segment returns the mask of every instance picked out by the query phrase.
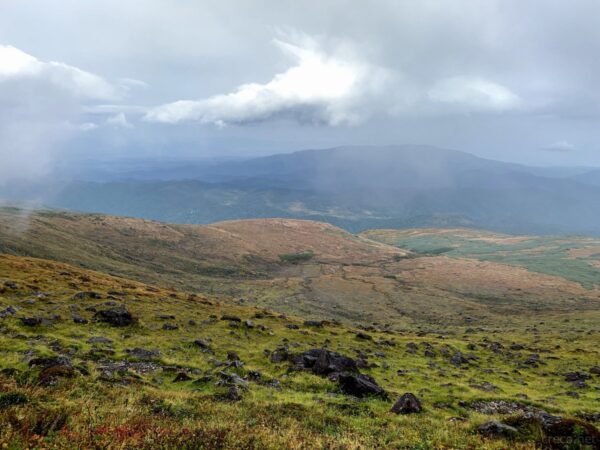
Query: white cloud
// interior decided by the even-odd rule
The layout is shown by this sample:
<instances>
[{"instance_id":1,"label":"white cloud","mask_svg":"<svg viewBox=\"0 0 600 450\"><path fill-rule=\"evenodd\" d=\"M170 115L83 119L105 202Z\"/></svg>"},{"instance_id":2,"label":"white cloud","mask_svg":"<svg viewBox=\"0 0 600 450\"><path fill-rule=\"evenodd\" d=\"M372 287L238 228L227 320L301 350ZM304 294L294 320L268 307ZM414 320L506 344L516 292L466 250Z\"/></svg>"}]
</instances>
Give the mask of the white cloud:
<instances>
[{"instance_id":1,"label":"white cloud","mask_svg":"<svg viewBox=\"0 0 600 450\"><path fill-rule=\"evenodd\" d=\"M541 148L544 150L552 152L563 153L571 152L575 150L576 148L573 144L567 141L563 140L552 143L551 145Z\"/></svg>"},{"instance_id":2,"label":"white cloud","mask_svg":"<svg viewBox=\"0 0 600 450\"><path fill-rule=\"evenodd\" d=\"M271 80L264 84L252 83L241 85L234 91L228 94L214 96L201 100L183 100L163 105L150 110L144 120L168 123L176 123L184 121L197 121L203 123L211 123L221 126L228 124L239 124L265 120L278 117L290 117L300 122L323 123L331 125L352 124L361 121L366 113L360 106L367 101L369 96L379 94L388 78L388 74L386 70L360 60L344 49L337 48L330 53L325 52L313 39L303 36L300 43L292 43L277 39L273 41L278 48L295 61L295 65L283 72L275 75Z\"/></svg>"},{"instance_id":3,"label":"white cloud","mask_svg":"<svg viewBox=\"0 0 600 450\"><path fill-rule=\"evenodd\" d=\"M12 46L0 45L0 89L3 82L18 81L42 82L63 90L78 98L94 100L114 100L120 97L119 89L99 76L85 71L73 66L59 62L43 62L32 56Z\"/></svg>"},{"instance_id":4,"label":"white cloud","mask_svg":"<svg viewBox=\"0 0 600 450\"><path fill-rule=\"evenodd\" d=\"M474 112L501 112L516 109L520 107L522 102L519 96L514 93L508 88L497 83L483 78L477 77L458 76L440 80L435 83L428 92L427 97L433 102L446 104L461 111Z\"/></svg>"}]
</instances>

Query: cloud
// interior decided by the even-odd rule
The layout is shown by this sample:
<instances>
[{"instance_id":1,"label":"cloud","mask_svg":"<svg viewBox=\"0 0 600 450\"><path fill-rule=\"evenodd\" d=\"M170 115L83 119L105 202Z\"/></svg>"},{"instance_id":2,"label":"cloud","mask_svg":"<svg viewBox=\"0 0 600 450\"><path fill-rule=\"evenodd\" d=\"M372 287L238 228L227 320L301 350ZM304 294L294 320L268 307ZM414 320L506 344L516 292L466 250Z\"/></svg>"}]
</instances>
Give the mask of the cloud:
<instances>
[{"instance_id":1,"label":"cloud","mask_svg":"<svg viewBox=\"0 0 600 450\"><path fill-rule=\"evenodd\" d=\"M50 173L54 164L59 160L61 144L77 134L96 129L98 125L89 120L82 120L85 106L99 102L116 101L123 98L124 90L120 85L111 83L100 76L65 63L53 61L45 62L15 47L7 45L0 45L0 184L5 184L17 179L28 180L38 179ZM108 124L120 126L128 126L127 118L118 115L107 119Z\"/></svg>"},{"instance_id":2,"label":"cloud","mask_svg":"<svg viewBox=\"0 0 600 450\"><path fill-rule=\"evenodd\" d=\"M50 87L59 88L78 98L97 100L114 100L120 98L119 89L108 82L101 77L70 65L59 62L43 62L17 48L0 44L0 83L11 81L38 82L46 83Z\"/></svg>"},{"instance_id":3,"label":"cloud","mask_svg":"<svg viewBox=\"0 0 600 450\"><path fill-rule=\"evenodd\" d=\"M219 125L248 123L283 117L291 118L301 123L313 123L335 125L359 123L365 115L360 106L372 95L380 94L388 78L387 71L357 58L345 49L337 48L330 53L325 52L313 39L303 35L299 44L277 39L273 43L296 63L284 72L274 75L272 79L264 84L252 83L241 85L231 93L213 96L202 100L181 100L151 109L145 116L145 120L154 122L175 123L186 121L194 121Z\"/></svg>"},{"instance_id":4,"label":"cloud","mask_svg":"<svg viewBox=\"0 0 600 450\"><path fill-rule=\"evenodd\" d=\"M561 140L553 143L550 145L542 148L543 151L562 153L567 153L575 151L576 147L571 143L565 140Z\"/></svg>"},{"instance_id":5,"label":"cloud","mask_svg":"<svg viewBox=\"0 0 600 450\"><path fill-rule=\"evenodd\" d=\"M469 112L500 112L517 109L521 106L522 102L520 98L508 88L495 82L479 77L458 76L440 80L435 83L428 92L427 95L431 101L448 105L457 109Z\"/></svg>"}]
</instances>

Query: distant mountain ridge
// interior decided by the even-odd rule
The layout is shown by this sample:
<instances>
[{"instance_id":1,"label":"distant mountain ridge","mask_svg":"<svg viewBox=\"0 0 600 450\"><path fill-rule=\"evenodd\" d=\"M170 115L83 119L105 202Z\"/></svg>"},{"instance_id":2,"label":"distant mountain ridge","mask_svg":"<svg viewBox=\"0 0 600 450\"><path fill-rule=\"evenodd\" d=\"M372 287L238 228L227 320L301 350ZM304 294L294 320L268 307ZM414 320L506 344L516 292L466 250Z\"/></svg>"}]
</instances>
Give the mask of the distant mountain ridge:
<instances>
[{"instance_id":1,"label":"distant mountain ridge","mask_svg":"<svg viewBox=\"0 0 600 450\"><path fill-rule=\"evenodd\" d=\"M186 179L139 180L133 174L129 180L101 183L87 181L72 183L62 188L46 202L51 205L82 211L124 215L180 223L209 223L221 220L276 217L321 220L340 226L354 232L370 228L432 226L469 226L513 233L557 234L568 233L600 235L600 185L594 183L593 171L545 169L485 159L464 152L425 146L406 145L381 147L356 146L317 150L308 150L241 161L222 162L188 167L182 174Z\"/></svg>"}]
</instances>

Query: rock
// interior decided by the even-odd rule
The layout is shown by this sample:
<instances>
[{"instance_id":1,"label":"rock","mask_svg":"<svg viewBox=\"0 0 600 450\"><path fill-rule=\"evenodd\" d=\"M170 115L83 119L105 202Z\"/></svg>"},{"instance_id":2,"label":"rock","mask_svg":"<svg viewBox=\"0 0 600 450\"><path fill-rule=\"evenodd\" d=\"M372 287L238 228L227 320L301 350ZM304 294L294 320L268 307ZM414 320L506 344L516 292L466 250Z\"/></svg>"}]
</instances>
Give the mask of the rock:
<instances>
[{"instance_id":1,"label":"rock","mask_svg":"<svg viewBox=\"0 0 600 450\"><path fill-rule=\"evenodd\" d=\"M522 363L525 365L536 367L541 363L539 354L532 354Z\"/></svg>"},{"instance_id":2,"label":"rock","mask_svg":"<svg viewBox=\"0 0 600 450\"><path fill-rule=\"evenodd\" d=\"M226 321L237 322L241 322L241 318L231 315L223 315L221 318L221 320Z\"/></svg>"},{"instance_id":3,"label":"rock","mask_svg":"<svg viewBox=\"0 0 600 450\"><path fill-rule=\"evenodd\" d=\"M178 325L174 324L165 323L167 324L163 324L162 329L164 330L171 331L179 329Z\"/></svg>"},{"instance_id":4,"label":"rock","mask_svg":"<svg viewBox=\"0 0 600 450\"><path fill-rule=\"evenodd\" d=\"M477 432L482 435L487 437L498 438L505 438L512 439L518 436L519 433L517 429L502 422L498 421L489 421L482 424L477 427Z\"/></svg>"},{"instance_id":5,"label":"rock","mask_svg":"<svg viewBox=\"0 0 600 450\"><path fill-rule=\"evenodd\" d=\"M158 318L156 319L165 320L175 320L176 318L176 316L175 315L167 314L161 314L156 316Z\"/></svg>"},{"instance_id":6,"label":"rock","mask_svg":"<svg viewBox=\"0 0 600 450\"><path fill-rule=\"evenodd\" d=\"M477 383L470 384L470 387L483 391L488 392L493 392L497 390L498 390L497 386L489 382L485 381L485 382L477 384Z\"/></svg>"},{"instance_id":7,"label":"rock","mask_svg":"<svg viewBox=\"0 0 600 450\"><path fill-rule=\"evenodd\" d=\"M270 358L271 362L277 363L282 362L288 359L289 357L289 353L287 347L280 347L271 353Z\"/></svg>"},{"instance_id":8,"label":"rock","mask_svg":"<svg viewBox=\"0 0 600 450\"><path fill-rule=\"evenodd\" d=\"M98 320L101 322L107 323L113 326L120 327L128 326L134 324L136 321L128 310L123 306L114 308L97 311L94 316Z\"/></svg>"},{"instance_id":9,"label":"rock","mask_svg":"<svg viewBox=\"0 0 600 450\"><path fill-rule=\"evenodd\" d=\"M406 344L406 349L407 353L414 354L417 352L418 348L417 344L413 342L410 342Z\"/></svg>"},{"instance_id":10,"label":"rock","mask_svg":"<svg viewBox=\"0 0 600 450\"><path fill-rule=\"evenodd\" d=\"M565 374L565 381L572 382L582 382L590 379L591 375L584 372L576 371L572 372L569 372Z\"/></svg>"},{"instance_id":11,"label":"rock","mask_svg":"<svg viewBox=\"0 0 600 450\"><path fill-rule=\"evenodd\" d=\"M367 340L372 340L372 336L366 333L362 332L358 332L356 335L356 336L358 339Z\"/></svg>"},{"instance_id":12,"label":"rock","mask_svg":"<svg viewBox=\"0 0 600 450\"><path fill-rule=\"evenodd\" d=\"M589 369L589 371L590 373L596 375L600 375L600 366L594 366Z\"/></svg>"},{"instance_id":13,"label":"rock","mask_svg":"<svg viewBox=\"0 0 600 450\"><path fill-rule=\"evenodd\" d=\"M28 363L29 367L36 367L47 368L55 366L72 366L71 360L69 358L62 356L57 357L45 357L35 358L31 359Z\"/></svg>"},{"instance_id":14,"label":"rock","mask_svg":"<svg viewBox=\"0 0 600 450\"><path fill-rule=\"evenodd\" d=\"M2 319L16 314L17 313L17 309L16 308L12 306L8 306L8 307L1 311L0 312L0 319Z\"/></svg>"},{"instance_id":15,"label":"rock","mask_svg":"<svg viewBox=\"0 0 600 450\"><path fill-rule=\"evenodd\" d=\"M193 343L194 345L204 350L212 351L210 344L206 341L202 339L197 339L193 341Z\"/></svg>"},{"instance_id":16,"label":"rock","mask_svg":"<svg viewBox=\"0 0 600 450\"><path fill-rule=\"evenodd\" d=\"M102 299L102 295L94 291L85 291L83 292L79 292L73 295L72 298L74 300L85 300L86 298L95 299Z\"/></svg>"},{"instance_id":17,"label":"rock","mask_svg":"<svg viewBox=\"0 0 600 450\"><path fill-rule=\"evenodd\" d=\"M339 374L338 381L341 391L346 394L361 398L369 395L386 397L386 393L376 382L372 377L362 374L356 374L344 372Z\"/></svg>"},{"instance_id":18,"label":"rock","mask_svg":"<svg viewBox=\"0 0 600 450\"><path fill-rule=\"evenodd\" d=\"M323 322L321 321L310 320L306 320L305 322L304 320L304 326L317 327L323 327Z\"/></svg>"},{"instance_id":19,"label":"rock","mask_svg":"<svg viewBox=\"0 0 600 450\"><path fill-rule=\"evenodd\" d=\"M187 373L181 372L177 374L178 375L174 378L173 382L183 382L190 381L193 379L186 374Z\"/></svg>"},{"instance_id":20,"label":"rock","mask_svg":"<svg viewBox=\"0 0 600 450\"><path fill-rule=\"evenodd\" d=\"M188 325L192 326L196 326L197 324L195 320L191 319L188 320Z\"/></svg>"},{"instance_id":21,"label":"rock","mask_svg":"<svg viewBox=\"0 0 600 450\"><path fill-rule=\"evenodd\" d=\"M391 412L398 414L405 414L418 413L422 411L422 407L420 402L414 394L410 393L406 393L399 397L398 399L391 408Z\"/></svg>"},{"instance_id":22,"label":"rock","mask_svg":"<svg viewBox=\"0 0 600 450\"><path fill-rule=\"evenodd\" d=\"M52 385L56 383L59 378L74 378L76 374L74 368L69 365L52 365L54 366L47 367L40 372L38 376L38 382L43 385Z\"/></svg>"},{"instance_id":23,"label":"rock","mask_svg":"<svg viewBox=\"0 0 600 450\"><path fill-rule=\"evenodd\" d=\"M232 387L232 386L243 389L247 389L248 385L248 382L235 373L230 373L222 371L219 374L220 380L216 384L219 386L225 386Z\"/></svg>"},{"instance_id":24,"label":"rock","mask_svg":"<svg viewBox=\"0 0 600 450\"><path fill-rule=\"evenodd\" d=\"M290 324L286 325L286 328L296 330L300 329L299 328L299 326L295 324Z\"/></svg>"},{"instance_id":25,"label":"rock","mask_svg":"<svg viewBox=\"0 0 600 450\"><path fill-rule=\"evenodd\" d=\"M133 349L126 349L125 352L131 357L136 359L145 360L151 360L159 358L161 354L159 350L153 349L152 350L140 348L135 348Z\"/></svg>"},{"instance_id":26,"label":"rock","mask_svg":"<svg viewBox=\"0 0 600 450\"><path fill-rule=\"evenodd\" d=\"M42 324L42 318L38 317L21 317L20 319L21 323L25 326L31 327L38 326Z\"/></svg>"},{"instance_id":27,"label":"rock","mask_svg":"<svg viewBox=\"0 0 600 450\"><path fill-rule=\"evenodd\" d=\"M512 344L509 348L514 351L519 351L524 349L525 347L524 345L520 344Z\"/></svg>"},{"instance_id":28,"label":"rock","mask_svg":"<svg viewBox=\"0 0 600 450\"><path fill-rule=\"evenodd\" d=\"M452 357L450 360L450 363L458 367L469 362L467 358L464 357L460 351L457 351Z\"/></svg>"},{"instance_id":29,"label":"rock","mask_svg":"<svg viewBox=\"0 0 600 450\"><path fill-rule=\"evenodd\" d=\"M228 351L227 355L227 359L230 361L240 361L240 359L237 353L233 351Z\"/></svg>"},{"instance_id":30,"label":"rock","mask_svg":"<svg viewBox=\"0 0 600 450\"><path fill-rule=\"evenodd\" d=\"M244 326L249 329L253 329L255 327L254 323L250 320L245 320L244 322Z\"/></svg>"},{"instance_id":31,"label":"rock","mask_svg":"<svg viewBox=\"0 0 600 450\"><path fill-rule=\"evenodd\" d=\"M325 376L334 373L348 372L357 373L358 369L356 363L353 359L325 349L311 349L301 354L294 358L294 362L297 367L310 370L315 374Z\"/></svg>"},{"instance_id":32,"label":"rock","mask_svg":"<svg viewBox=\"0 0 600 450\"><path fill-rule=\"evenodd\" d=\"M10 289L15 290L19 288L19 285L15 282L10 280L3 282L4 287Z\"/></svg>"},{"instance_id":33,"label":"rock","mask_svg":"<svg viewBox=\"0 0 600 450\"><path fill-rule=\"evenodd\" d=\"M229 401L238 401L242 400L243 397L241 392L239 388L235 386L231 386L228 390L224 397L224 399L228 400Z\"/></svg>"},{"instance_id":34,"label":"rock","mask_svg":"<svg viewBox=\"0 0 600 450\"><path fill-rule=\"evenodd\" d=\"M23 394L10 392L11 393L4 393L0 394L0 411L5 408L12 406L24 405L29 401L27 397Z\"/></svg>"},{"instance_id":35,"label":"rock","mask_svg":"<svg viewBox=\"0 0 600 450\"><path fill-rule=\"evenodd\" d=\"M73 322L77 324L87 324L88 322L88 320L83 317L78 315L74 315L73 318Z\"/></svg>"},{"instance_id":36,"label":"rock","mask_svg":"<svg viewBox=\"0 0 600 450\"><path fill-rule=\"evenodd\" d=\"M114 342L110 339L102 336L96 336L89 338L86 343L93 344L103 344L110 345Z\"/></svg>"}]
</instances>

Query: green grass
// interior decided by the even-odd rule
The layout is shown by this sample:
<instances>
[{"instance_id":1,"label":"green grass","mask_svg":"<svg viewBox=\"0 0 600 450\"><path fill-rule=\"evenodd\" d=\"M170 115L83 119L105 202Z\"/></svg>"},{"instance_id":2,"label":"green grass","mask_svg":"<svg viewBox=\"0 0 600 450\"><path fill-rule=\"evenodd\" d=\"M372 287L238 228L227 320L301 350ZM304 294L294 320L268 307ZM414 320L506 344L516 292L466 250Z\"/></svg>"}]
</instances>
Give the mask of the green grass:
<instances>
[{"instance_id":1,"label":"green grass","mask_svg":"<svg viewBox=\"0 0 600 450\"><path fill-rule=\"evenodd\" d=\"M563 380L565 371L586 370L600 361L597 344L600 333L600 313L546 315L543 320L524 317L508 317L495 323L479 324L474 327L449 326L436 328L418 323L399 331L370 330L371 340L357 339L355 328L330 323L322 328L305 327L301 318L279 316L253 307L233 306L215 299L147 285L53 262L0 255L0 287L6 279L18 283L18 289L1 288L0 311L11 304L19 308L18 315L0 320L0 369L17 369L17 374L0 373L0 396L19 394L28 400L0 409L0 444L7 448L156 448L295 449L446 448L479 449L534 448L534 441L485 440L473 431L478 424L491 418L460 405L476 399L499 399L523 401L552 412L570 415L596 410L599 398L600 377L593 378L585 389L576 389ZM292 353L323 346L352 357L363 352L376 367L364 370L390 393L390 400L371 398L358 400L341 393L334 382L308 373L291 370L289 362L274 363L263 353L287 343ZM234 370L242 377L259 370L265 380L278 379L280 389L251 382L240 403L220 400L223 389L213 383L172 382L177 372L184 371L194 379L217 374L229 351L236 351L245 366ZM110 300L108 291L125 292L119 298L140 322L136 325L118 329L100 323L74 324L69 317L75 304L80 314L91 320L93 315L84 308ZM126 350L137 347L160 350L159 369L141 374L130 368L131 376L118 383L103 381L97 368L105 363L129 360ZM51 356L67 353L76 367L85 367L89 374L61 380L54 386L42 386L37 381L39 369L29 368L26 361L33 356ZM402 417L389 412L393 400L403 392L413 392L423 401L424 413ZM113 354L107 354L103 363L90 355L93 345L87 342L92 335L111 338ZM33 328L24 327L17 317L61 315L61 321ZM452 365L448 358L457 351L474 354L479 360L459 368ZM231 314L267 328L262 330L211 318ZM544 364L538 367L519 366L531 353L539 353ZM74 293L96 290L104 299L73 300ZM203 352L190 343L199 338L210 341L214 353ZM496 354L487 347L488 341L500 342L506 350ZM436 349L436 357L424 357L423 345L426 341ZM486 393L474 386L490 381L498 390ZM406 343L415 342L419 349L415 355L406 351ZM164 322L178 324L179 330L168 331L161 329ZM513 342L525 345L525 350L506 351ZM160 314L173 314L176 319L160 320ZM394 340L395 347L379 344L381 340ZM461 416L466 420L452 423L449 418ZM565 394L577 390L577 399ZM446 348L450 356L441 355Z\"/></svg>"},{"instance_id":2,"label":"green grass","mask_svg":"<svg viewBox=\"0 0 600 450\"><path fill-rule=\"evenodd\" d=\"M589 290L600 285L600 267L592 265L592 261L598 261L597 255L575 258L570 257L569 250L600 246L600 240L588 238L572 237L528 237L522 241L508 244L491 242L480 239L498 236L506 238L508 236L468 230L461 230L457 232L449 232L441 228L438 232L415 235L406 230L374 230L363 233L367 237L423 255L443 254L450 257L469 258L523 267L531 271L558 276L577 282Z\"/></svg>"}]
</instances>

